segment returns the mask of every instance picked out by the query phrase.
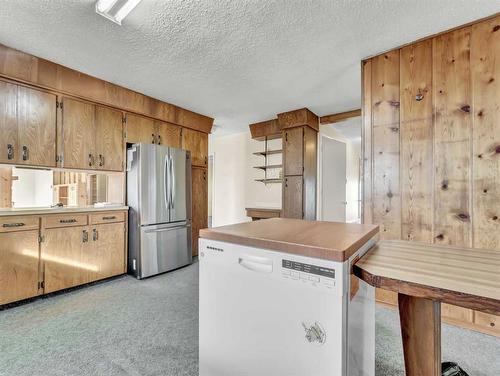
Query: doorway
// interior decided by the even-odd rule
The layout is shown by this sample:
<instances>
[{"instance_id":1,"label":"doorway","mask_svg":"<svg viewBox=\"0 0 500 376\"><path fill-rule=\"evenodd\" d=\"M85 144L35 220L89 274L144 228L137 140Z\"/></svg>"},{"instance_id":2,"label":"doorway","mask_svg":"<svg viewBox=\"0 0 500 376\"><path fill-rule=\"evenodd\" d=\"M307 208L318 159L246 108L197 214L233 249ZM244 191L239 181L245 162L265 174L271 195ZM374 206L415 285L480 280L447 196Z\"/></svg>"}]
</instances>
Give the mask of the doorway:
<instances>
[{"instance_id":1,"label":"doorway","mask_svg":"<svg viewBox=\"0 0 500 376\"><path fill-rule=\"evenodd\" d=\"M327 136L322 135L320 142L321 146L320 153L320 177L321 175L320 184L320 219L326 221L346 222L346 216L346 143L333 139Z\"/></svg>"}]
</instances>

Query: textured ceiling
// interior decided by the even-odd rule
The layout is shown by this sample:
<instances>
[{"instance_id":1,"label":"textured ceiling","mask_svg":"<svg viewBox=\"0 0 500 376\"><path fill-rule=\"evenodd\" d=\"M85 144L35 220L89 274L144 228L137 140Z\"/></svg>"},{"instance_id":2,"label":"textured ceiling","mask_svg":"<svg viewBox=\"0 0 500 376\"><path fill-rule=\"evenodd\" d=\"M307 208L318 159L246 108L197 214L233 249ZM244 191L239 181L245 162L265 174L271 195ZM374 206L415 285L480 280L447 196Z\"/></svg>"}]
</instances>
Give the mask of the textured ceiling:
<instances>
[{"instance_id":1,"label":"textured ceiling","mask_svg":"<svg viewBox=\"0 0 500 376\"><path fill-rule=\"evenodd\" d=\"M216 134L246 130L249 123L270 119L278 113L306 106L319 115L357 108L360 104L360 60L365 57L417 39L500 11L500 0L162 0L143 0L119 26L94 13L94 0L0 0L0 43L16 48L215 118Z\"/></svg>"}]
</instances>

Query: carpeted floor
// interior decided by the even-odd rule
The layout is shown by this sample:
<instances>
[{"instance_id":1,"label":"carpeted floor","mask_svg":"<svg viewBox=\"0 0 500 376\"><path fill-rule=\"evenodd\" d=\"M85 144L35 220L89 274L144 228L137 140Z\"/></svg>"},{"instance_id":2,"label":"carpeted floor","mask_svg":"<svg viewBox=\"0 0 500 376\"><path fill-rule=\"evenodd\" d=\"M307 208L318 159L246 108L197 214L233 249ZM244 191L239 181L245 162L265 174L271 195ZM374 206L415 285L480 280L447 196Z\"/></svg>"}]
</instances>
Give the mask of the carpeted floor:
<instances>
[{"instance_id":1,"label":"carpeted floor","mask_svg":"<svg viewBox=\"0 0 500 376\"><path fill-rule=\"evenodd\" d=\"M130 277L123 277L89 287L47 298L0 312L0 376L81 376L104 375L108 376L129 375L134 376L157 375L198 375L197 357L198 317L198 264L140 282ZM459 362L472 376L500 376L500 339L445 325L443 329L443 360L452 359ZM377 309L377 341L376 345L377 375L390 376L404 375L401 344L397 313L386 309Z\"/></svg>"}]
</instances>

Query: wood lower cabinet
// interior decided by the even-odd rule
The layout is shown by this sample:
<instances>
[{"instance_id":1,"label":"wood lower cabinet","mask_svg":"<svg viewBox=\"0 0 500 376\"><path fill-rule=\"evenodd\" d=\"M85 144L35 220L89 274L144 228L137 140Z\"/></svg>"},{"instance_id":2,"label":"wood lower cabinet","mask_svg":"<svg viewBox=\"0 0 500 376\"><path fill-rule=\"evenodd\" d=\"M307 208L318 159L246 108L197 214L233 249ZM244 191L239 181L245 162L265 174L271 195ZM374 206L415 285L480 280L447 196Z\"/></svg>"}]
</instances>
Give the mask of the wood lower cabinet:
<instances>
[{"instance_id":1,"label":"wood lower cabinet","mask_svg":"<svg viewBox=\"0 0 500 376\"><path fill-rule=\"evenodd\" d=\"M283 218L292 218L303 219L303 176L301 175L299 176L285 176L283 183Z\"/></svg>"},{"instance_id":2,"label":"wood lower cabinet","mask_svg":"<svg viewBox=\"0 0 500 376\"><path fill-rule=\"evenodd\" d=\"M0 305L29 298L38 295L39 269L39 244L38 239L39 231L38 230L10 232L0 233Z\"/></svg>"},{"instance_id":3,"label":"wood lower cabinet","mask_svg":"<svg viewBox=\"0 0 500 376\"><path fill-rule=\"evenodd\" d=\"M156 143L156 125L155 121L149 118L137 115L126 113L126 125L125 138L127 143L141 143L152 144Z\"/></svg>"},{"instance_id":4,"label":"wood lower cabinet","mask_svg":"<svg viewBox=\"0 0 500 376\"><path fill-rule=\"evenodd\" d=\"M97 271L91 274L92 280L98 280L125 273L126 272L125 251L125 223L114 223L94 225L91 229L91 239L90 246L91 250L88 254L92 254L97 262Z\"/></svg>"},{"instance_id":5,"label":"wood lower cabinet","mask_svg":"<svg viewBox=\"0 0 500 376\"><path fill-rule=\"evenodd\" d=\"M199 230L208 227L208 194L207 171L205 168L193 167L192 170L192 250L193 256L198 256L198 248Z\"/></svg>"},{"instance_id":6,"label":"wood lower cabinet","mask_svg":"<svg viewBox=\"0 0 500 376\"><path fill-rule=\"evenodd\" d=\"M44 230L44 238L41 249L41 257L44 267L44 292L48 293L75 286L87 283L90 279L89 274L98 270L97 262L92 260L87 256L89 237L89 229L85 226L78 226L74 227L48 229Z\"/></svg>"},{"instance_id":7,"label":"wood lower cabinet","mask_svg":"<svg viewBox=\"0 0 500 376\"><path fill-rule=\"evenodd\" d=\"M192 166L208 167L208 135L204 133L185 128L182 128L182 148L191 152Z\"/></svg>"}]
</instances>

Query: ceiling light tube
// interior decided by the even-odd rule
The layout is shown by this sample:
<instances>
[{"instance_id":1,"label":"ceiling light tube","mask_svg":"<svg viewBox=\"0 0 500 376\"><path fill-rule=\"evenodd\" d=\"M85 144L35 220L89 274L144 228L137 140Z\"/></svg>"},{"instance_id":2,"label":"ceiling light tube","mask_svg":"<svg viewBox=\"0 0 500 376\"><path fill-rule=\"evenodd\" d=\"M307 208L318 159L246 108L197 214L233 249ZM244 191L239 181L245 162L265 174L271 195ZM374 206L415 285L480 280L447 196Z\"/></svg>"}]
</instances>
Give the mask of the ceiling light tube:
<instances>
[{"instance_id":1,"label":"ceiling light tube","mask_svg":"<svg viewBox=\"0 0 500 376\"><path fill-rule=\"evenodd\" d=\"M96 13L97 13L118 24L121 25L122 20L136 7L141 0L98 0L96 3Z\"/></svg>"}]
</instances>

